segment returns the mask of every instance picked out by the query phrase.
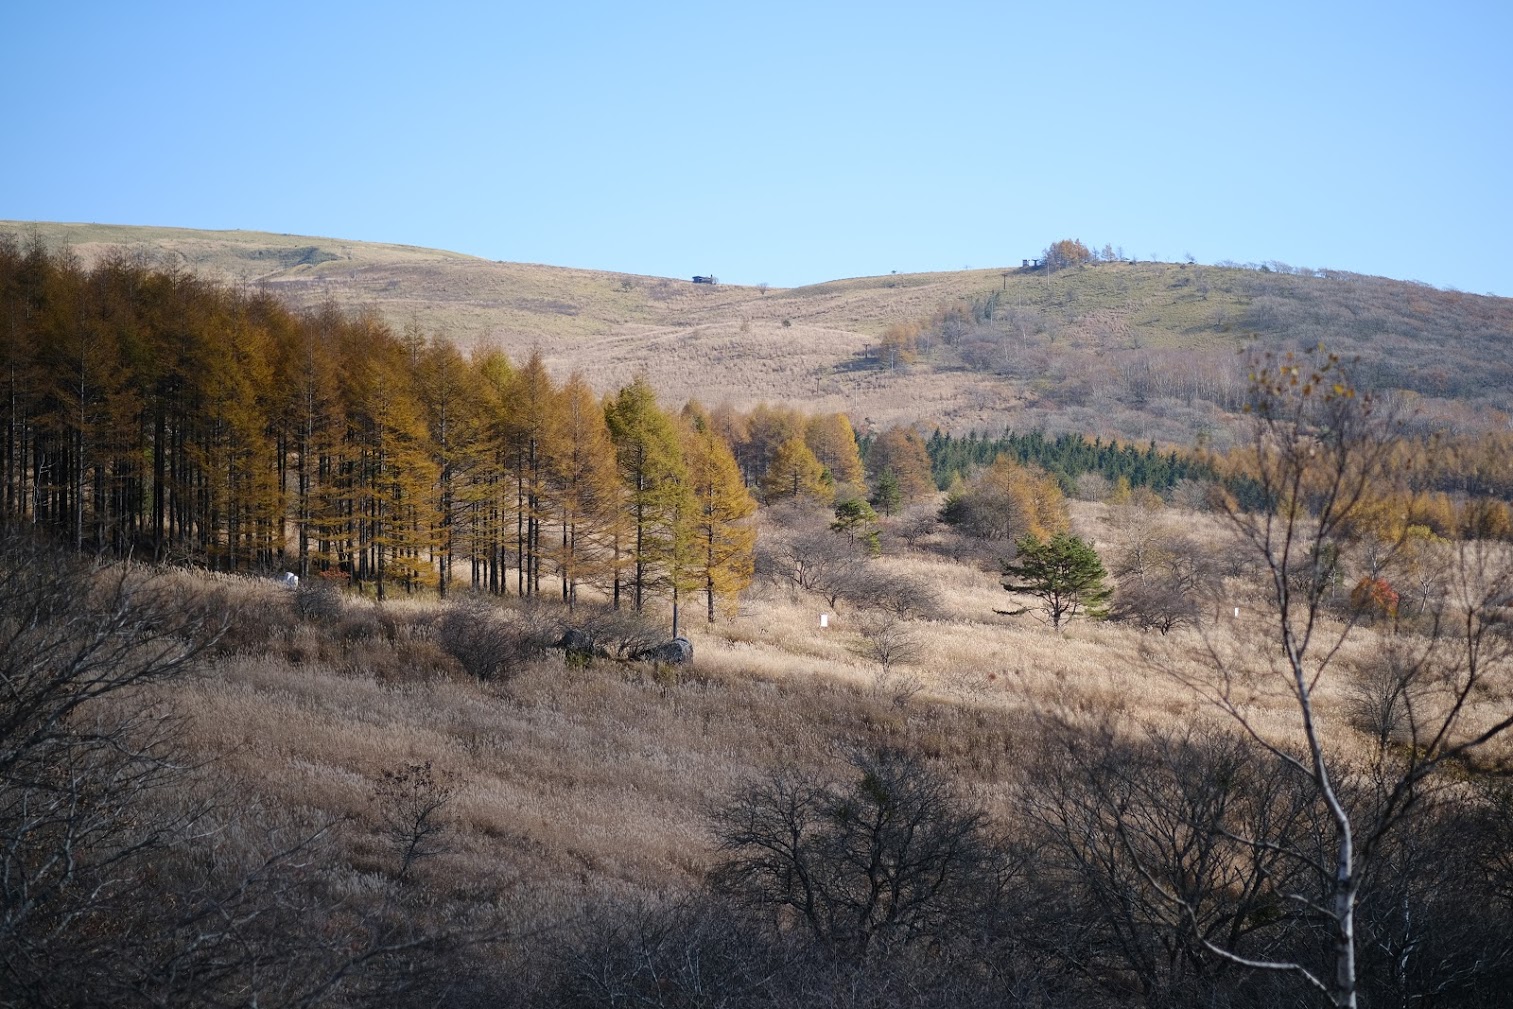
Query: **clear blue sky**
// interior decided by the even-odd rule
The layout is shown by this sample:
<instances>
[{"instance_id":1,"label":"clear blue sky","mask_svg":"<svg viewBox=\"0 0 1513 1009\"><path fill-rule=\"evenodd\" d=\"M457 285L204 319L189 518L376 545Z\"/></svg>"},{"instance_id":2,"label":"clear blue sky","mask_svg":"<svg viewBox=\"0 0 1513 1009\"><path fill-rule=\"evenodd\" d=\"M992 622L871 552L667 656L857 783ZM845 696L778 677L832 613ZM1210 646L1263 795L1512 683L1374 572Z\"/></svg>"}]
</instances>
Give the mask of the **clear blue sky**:
<instances>
[{"instance_id":1,"label":"clear blue sky","mask_svg":"<svg viewBox=\"0 0 1513 1009\"><path fill-rule=\"evenodd\" d=\"M13 1L2 7L0 218L278 231L444 248L495 259L787 286L852 276L1016 264L1062 236L1115 245L1141 258L1260 261L1352 270L1513 297L1513 5L1506 0L1352 3L1055 2L681 3L87 3Z\"/></svg>"}]
</instances>

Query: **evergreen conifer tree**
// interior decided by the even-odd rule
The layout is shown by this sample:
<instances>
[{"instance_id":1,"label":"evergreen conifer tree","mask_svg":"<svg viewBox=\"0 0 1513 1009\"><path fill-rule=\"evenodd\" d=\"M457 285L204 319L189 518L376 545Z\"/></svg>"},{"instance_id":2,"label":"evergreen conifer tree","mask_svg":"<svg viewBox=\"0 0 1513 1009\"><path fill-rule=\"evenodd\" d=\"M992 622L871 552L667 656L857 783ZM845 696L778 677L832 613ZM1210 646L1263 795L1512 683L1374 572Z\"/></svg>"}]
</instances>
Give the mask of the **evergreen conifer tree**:
<instances>
[{"instance_id":1,"label":"evergreen conifer tree","mask_svg":"<svg viewBox=\"0 0 1513 1009\"><path fill-rule=\"evenodd\" d=\"M1017 542L1017 556L1012 562L1005 562L1003 586L1008 592L1028 594L1039 599L1039 608L1049 617L1055 629L1080 611L1091 617L1100 619L1107 614L1106 606L1112 591L1106 584L1107 573L1093 546L1070 533L1058 533L1046 542L1028 533ZM1023 614L1028 608L1013 612Z\"/></svg>"}]
</instances>

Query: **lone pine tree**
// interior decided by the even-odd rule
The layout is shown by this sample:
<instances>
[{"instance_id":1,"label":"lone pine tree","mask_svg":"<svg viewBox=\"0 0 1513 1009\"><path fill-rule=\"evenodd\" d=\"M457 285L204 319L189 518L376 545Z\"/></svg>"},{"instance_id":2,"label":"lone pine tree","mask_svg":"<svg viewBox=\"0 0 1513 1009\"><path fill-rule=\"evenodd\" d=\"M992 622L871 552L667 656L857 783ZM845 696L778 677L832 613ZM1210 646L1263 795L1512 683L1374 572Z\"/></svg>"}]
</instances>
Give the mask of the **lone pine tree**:
<instances>
[{"instance_id":1,"label":"lone pine tree","mask_svg":"<svg viewBox=\"0 0 1513 1009\"><path fill-rule=\"evenodd\" d=\"M1039 609L1049 616L1054 627L1058 629L1062 622L1081 612L1095 618L1104 617L1111 591L1106 582L1107 573L1097 553L1090 544L1069 533L1058 533L1046 542L1029 533L1017 540L1017 554L1014 560L1003 564L1003 587L1010 592L1031 595L1039 600ZM1028 607L1013 612L1027 612Z\"/></svg>"}]
</instances>

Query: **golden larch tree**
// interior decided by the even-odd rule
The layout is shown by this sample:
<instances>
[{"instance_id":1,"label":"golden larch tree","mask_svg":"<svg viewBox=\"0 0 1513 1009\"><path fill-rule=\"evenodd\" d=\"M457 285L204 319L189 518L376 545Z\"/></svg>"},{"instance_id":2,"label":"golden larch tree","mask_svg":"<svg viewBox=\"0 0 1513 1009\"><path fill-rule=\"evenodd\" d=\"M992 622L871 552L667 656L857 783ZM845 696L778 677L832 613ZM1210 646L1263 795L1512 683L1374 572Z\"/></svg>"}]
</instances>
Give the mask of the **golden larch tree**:
<instances>
[{"instance_id":1,"label":"golden larch tree","mask_svg":"<svg viewBox=\"0 0 1513 1009\"><path fill-rule=\"evenodd\" d=\"M751 520L756 510L756 503L744 485L739 467L729 446L715 430L706 416L695 413L690 417L685 440L685 449L692 492L697 505L693 518L693 534L697 569L706 598L707 620L714 623L717 599L732 599L749 585L752 577L755 530Z\"/></svg>"},{"instance_id":2,"label":"golden larch tree","mask_svg":"<svg viewBox=\"0 0 1513 1009\"><path fill-rule=\"evenodd\" d=\"M794 436L779 445L761 480L764 501L769 504L785 500L803 499L828 504L833 496L833 488L825 482L826 470L802 438Z\"/></svg>"},{"instance_id":3,"label":"golden larch tree","mask_svg":"<svg viewBox=\"0 0 1513 1009\"><path fill-rule=\"evenodd\" d=\"M629 544L616 544L617 561L628 545L633 603L639 613L643 608L647 591L662 586L670 567L680 563L677 551L686 532L679 523L692 515L687 471L675 422L657 404L655 395L644 376L639 376L606 405L606 422L616 449L618 471L624 491L622 508ZM613 577L613 596L616 606L620 605L621 577L618 565Z\"/></svg>"},{"instance_id":4,"label":"golden larch tree","mask_svg":"<svg viewBox=\"0 0 1513 1009\"><path fill-rule=\"evenodd\" d=\"M560 537L560 546L549 547L548 554L560 576L563 599L571 609L576 604L579 584L596 582L611 571L613 534L621 504L622 491L618 477L616 453L602 408L582 375L574 374L559 392L558 423L553 429L555 438L548 451L548 493Z\"/></svg>"},{"instance_id":5,"label":"golden larch tree","mask_svg":"<svg viewBox=\"0 0 1513 1009\"><path fill-rule=\"evenodd\" d=\"M814 415L806 424L804 434L806 444L830 473L834 484L860 485L865 477L853 427L844 413Z\"/></svg>"},{"instance_id":6,"label":"golden larch tree","mask_svg":"<svg viewBox=\"0 0 1513 1009\"><path fill-rule=\"evenodd\" d=\"M891 471L898 484L900 495L905 502L917 500L935 492L930 459L923 439L911 428L895 426L883 432L872 444L867 455L866 466L869 477L875 482L883 472Z\"/></svg>"}]
</instances>

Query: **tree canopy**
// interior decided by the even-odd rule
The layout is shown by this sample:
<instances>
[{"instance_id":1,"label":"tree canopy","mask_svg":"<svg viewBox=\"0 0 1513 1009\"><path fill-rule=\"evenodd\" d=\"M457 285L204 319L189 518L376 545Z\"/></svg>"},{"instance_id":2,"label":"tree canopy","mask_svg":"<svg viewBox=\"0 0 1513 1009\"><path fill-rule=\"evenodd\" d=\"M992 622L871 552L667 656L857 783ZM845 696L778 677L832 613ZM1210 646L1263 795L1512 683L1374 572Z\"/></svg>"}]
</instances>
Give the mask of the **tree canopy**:
<instances>
[{"instance_id":1,"label":"tree canopy","mask_svg":"<svg viewBox=\"0 0 1513 1009\"><path fill-rule=\"evenodd\" d=\"M87 271L67 255L0 239L0 515L79 548L198 563L223 571L278 570L342 579L379 596L431 586L444 596L458 580L479 590L532 596L554 589L571 605L583 584L614 592L628 578L638 609L648 591L671 594L697 584L709 589L710 521L716 522L713 592L737 591L750 564L750 535L736 530L750 511L719 425L707 424L700 439L685 440L682 423L663 412L643 379L622 390L607 410L581 377L560 385L537 354L518 366L496 351L466 356L443 337L412 326L398 335L376 316L326 309L298 315L264 292L231 291L179 272L162 272L120 256ZM804 423L792 412L772 411L770 428L798 437ZM705 464L704 506L695 504L694 456ZM692 559L696 525L704 528L703 564Z\"/></svg>"},{"instance_id":2,"label":"tree canopy","mask_svg":"<svg viewBox=\"0 0 1513 1009\"><path fill-rule=\"evenodd\" d=\"M1069 533L1058 533L1045 542L1031 533L1017 541L1017 557L1003 566L1003 587L1010 592L1030 595L1039 600L1038 606L1059 630L1062 623L1081 612L1093 618L1104 617L1111 590L1106 583L1107 573L1097 553L1090 544ZM1014 612L1026 612L1028 608Z\"/></svg>"},{"instance_id":3,"label":"tree canopy","mask_svg":"<svg viewBox=\"0 0 1513 1009\"><path fill-rule=\"evenodd\" d=\"M1014 541L1027 534L1045 538L1065 529L1068 522L1066 505L1059 484L1042 471L1023 466L1005 454L977 474L960 489L950 494L940 513L941 519L971 535L988 540Z\"/></svg>"}]
</instances>

